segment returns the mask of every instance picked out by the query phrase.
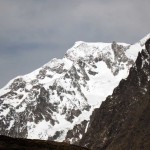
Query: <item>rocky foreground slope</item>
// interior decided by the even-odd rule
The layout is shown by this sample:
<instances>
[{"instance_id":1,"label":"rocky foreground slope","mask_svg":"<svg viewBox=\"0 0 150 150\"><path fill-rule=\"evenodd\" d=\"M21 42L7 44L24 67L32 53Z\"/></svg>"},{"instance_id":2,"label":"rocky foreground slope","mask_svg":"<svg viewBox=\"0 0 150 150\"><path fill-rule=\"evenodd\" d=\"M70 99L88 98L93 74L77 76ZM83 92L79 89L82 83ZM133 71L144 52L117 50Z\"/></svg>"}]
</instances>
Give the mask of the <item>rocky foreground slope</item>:
<instances>
[{"instance_id":1,"label":"rocky foreground slope","mask_svg":"<svg viewBox=\"0 0 150 150\"><path fill-rule=\"evenodd\" d=\"M23 76L19 76L9 82L4 88L0 90L0 134L16 137L34 139L39 139L59 141L64 141L77 144L87 130L89 122L90 116L95 108L98 108L108 95L112 94L115 87L119 84L120 80L127 77L129 71L137 57L139 51L141 51L145 46L145 42L150 36L150 34L137 43L133 45L122 43L94 43L78 42L70 49L66 53L63 59L54 59L40 68L29 74Z\"/></svg>"},{"instance_id":2,"label":"rocky foreground slope","mask_svg":"<svg viewBox=\"0 0 150 150\"><path fill-rule=\"evenodd\" d=\"M70 145L66 143L62 143L49 141L37 140L21 139L13 138L4 136L0 136L0 150L89 150L86 148L81 147L74 145Z\"/></svg>"},{"instance_id":3,"label":"rocky foreground slope","mask_svg":"<svg viewBox=\"0 0 150 150\"><path fill-rule=\"evenodd\" d=\"M81 145L85 146L94 150L150 150L150 39L146 42L145 47L146 49L142 50L138 55L135 65L131 69L127 78L122 80L117 88L116 88L111 96L107 97L106 101L102 102L101 107L95 110L90 118L90 123L86 133L80 142Z\"/></svg>"}]
</instances>

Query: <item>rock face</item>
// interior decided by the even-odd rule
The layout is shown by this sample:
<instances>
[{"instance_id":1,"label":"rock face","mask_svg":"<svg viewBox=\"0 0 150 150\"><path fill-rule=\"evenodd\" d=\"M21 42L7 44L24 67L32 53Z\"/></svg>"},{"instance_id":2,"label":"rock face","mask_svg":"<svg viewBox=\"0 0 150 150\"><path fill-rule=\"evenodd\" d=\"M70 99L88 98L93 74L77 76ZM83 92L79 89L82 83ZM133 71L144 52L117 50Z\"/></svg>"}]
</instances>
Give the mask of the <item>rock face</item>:
<instances>
[{"instance_id":1,"label":"rock face","mask_svg":"<svg viewBox=\"0 0 150 150\"><path fill-rule=\"evenodd\" d=\"M87 150L89 149L73 145L70 145L66 143L61 143L49 141L37 140L32 140L22 139L12 138L4 136L0 136L0 149L3 150Z\"/></svg>"},{"instance_id":2,"label":"rock face","mask_svg":"<svg viewBox=\"0 0 150 150\"><path fill-rule=\"evenodd\" d=\"M142 50L138 55L135 65L131 69L127 78L122 80L118 86L114 91L112 95L107 97L106 101L102 102L101 106L93 112L92 116L90 117L90 121L89 126L86 133L80 142L80 144L89 148L93 150L134 150L150 150L150 38L145 44L146 49Z\"/></svg>"},{"instance_id":3,"label":"rock face","mask_svg":"<svg viewBox=\"0 0 150 150\"><path fill-rule=\"evenodd\" d=\"M101 102L105 100L108 95L112 94L113 90L119 83L121 79L126 78L132 65L137 57L139 51L141 51L144 46L146 37L139 42L133 45L122 43L94 43L78 42L70 49L66 53L63 59L52 59L51 61L40 68L27 75L17 77L9 82L4 88L0 90L0 134L10 136L22 138L51 140L60 141L65 141L78 144L78 143L82 136L86 131L92 111L100 106Z\"/></svg>"}]
</instances>

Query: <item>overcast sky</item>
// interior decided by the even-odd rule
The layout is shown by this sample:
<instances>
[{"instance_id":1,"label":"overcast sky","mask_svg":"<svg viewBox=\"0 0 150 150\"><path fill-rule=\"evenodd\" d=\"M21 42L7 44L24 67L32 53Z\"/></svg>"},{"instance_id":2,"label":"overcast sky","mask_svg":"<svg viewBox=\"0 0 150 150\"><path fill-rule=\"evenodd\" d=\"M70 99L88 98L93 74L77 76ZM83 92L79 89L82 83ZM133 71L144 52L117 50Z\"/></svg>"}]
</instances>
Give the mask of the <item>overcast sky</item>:
<instances>
[{"instance_id":1,"label":"overcast sky","mask_svg":"<svg viewBox=\"0 0 150 150\"><path fill-rule=\"evenodd\" d=\"M55 57L58 58L62 58L65 53L76 41L103 42L109 42L116 41L130 43L134 43L136 42L150 32L150 14L149 12L150 0L0 0L0 87L2 87L11 79L19 75L22 75L30 72L40 67Z\"/></svg>"}]
</instances>

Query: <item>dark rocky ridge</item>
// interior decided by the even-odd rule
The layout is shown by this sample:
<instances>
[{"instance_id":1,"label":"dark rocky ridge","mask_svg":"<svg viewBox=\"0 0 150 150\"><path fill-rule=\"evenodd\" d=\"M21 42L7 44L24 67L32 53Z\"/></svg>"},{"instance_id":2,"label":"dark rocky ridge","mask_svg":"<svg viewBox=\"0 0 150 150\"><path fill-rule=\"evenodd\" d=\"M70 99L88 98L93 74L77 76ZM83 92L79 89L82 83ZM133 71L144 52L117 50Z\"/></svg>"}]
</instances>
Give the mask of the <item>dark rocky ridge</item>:
<instances>
[{"instance_id":1,"label":"dark rocky ridge","mask_svg":"<svg viewBox=\"0 0 150 150\"><path fill-rule=\"evenodd\" d=\"M79 124L75 125L73 129L72 130L68 130L65 140L65 142L69 143L72 142L74 144L79 145L79 142L81 138L80 136L81 136L85 133L86 127L88 123L88 122L89 121L85 120L83 121Z\"/></svg>"},{"instance_id":2,"label":"dark rocky ridge","mask_svg":"<svg viewBox=\"0 0 150 150\"><path fill-rule=\"evenodd\" d=\"M20 139L14 138L9 137L0 135L0 150L87 150L89 149L73 145L70 145L66 143L61 142L61 143L49 141L39 140Z\"/></svg>"},{"instance_id":3,"label":"dark rocky ridge","mask_svg":"<svg viewBox=\"0 0 150 150\"><path fill-rule=\"evenodd\" d=\"M135 64L131 69L129 75L126 80L122 80L119 85L114 91L113 94L106 99L99 108L95 110L90 118L90 123L87 132L80 141L80 145L85 146L94 150L150 150L150 39L145 43L146 50L142 50L139 54Z\"/></svg>"}]
</instances>

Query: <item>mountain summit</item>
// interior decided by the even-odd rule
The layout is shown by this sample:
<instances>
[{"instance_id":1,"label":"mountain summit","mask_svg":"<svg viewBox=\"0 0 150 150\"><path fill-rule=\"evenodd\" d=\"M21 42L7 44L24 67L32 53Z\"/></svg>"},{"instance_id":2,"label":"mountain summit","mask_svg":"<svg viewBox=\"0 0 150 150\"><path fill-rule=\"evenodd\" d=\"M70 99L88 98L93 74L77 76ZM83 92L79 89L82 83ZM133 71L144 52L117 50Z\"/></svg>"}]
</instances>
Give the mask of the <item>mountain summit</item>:
<instances>
[{"instance_id":1,"label":"mountain summit","mask_svg":"<svg viewBox=\"0 0 150 150\"><path fill-rule=\"evenodd\" d=\"M150 36L149 34L147 36L134 45L112 42L114 43L96 43L76 42L74 46L67 51L63 59L53 59L42 67L26 75L17 77L9 82L5 87L0 90L0 133L3 135L22 138L51 140L71 142L77 144L87 130L89 124L90 116L95 108L98 108L108 95L112 94L113 90L119 83L123 79L127 77L130 69L134 64L139 52L145 47L145 43Z\"/></svg>"}]
</instances>

